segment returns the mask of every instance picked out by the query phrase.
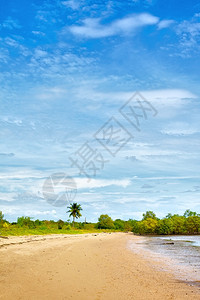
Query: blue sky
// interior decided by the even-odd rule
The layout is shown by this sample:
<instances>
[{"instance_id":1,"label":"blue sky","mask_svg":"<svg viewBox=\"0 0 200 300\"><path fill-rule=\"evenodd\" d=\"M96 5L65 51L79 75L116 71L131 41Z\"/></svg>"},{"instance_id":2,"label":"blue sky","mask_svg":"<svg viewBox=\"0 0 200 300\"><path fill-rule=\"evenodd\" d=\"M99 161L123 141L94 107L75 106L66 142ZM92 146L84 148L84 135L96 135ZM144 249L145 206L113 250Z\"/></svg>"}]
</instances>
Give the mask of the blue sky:
<instances>
[{"instance_id":1,"label":"blue sky","mask_svg":"<svg viewBox=\"0 0 200 300\"><path fill-rule=\"evenodd\" d=\"M133 218L140 219L145 210L152 210L161 218L169 212L182 214L187 208L200 212L200 184L199 180L200 146L199 98L200 94L199 78L200 52L200 1L154 0L103 1L75 0L24 1L2 0L0 4L0 110L0 208L8 220L13 221L19 216L28 215L34 218L47 219L67 219L66 208L51 206L42 194L43 183L51 174L64 173L74 178L78 189L75 200L83 206L83 220L96 221L100 214L107 213L113 217L126 219ZM95 138L95 135L113 116L132 137L113 157ZM158 112L156 116L149 112L148 118L141 120L141 131L137 131L121 114L119 110L137 90ZM69 158L76 154L86 143L107 161L90 180L76 168L72 166Z\"/></svg>"}]
</instances>

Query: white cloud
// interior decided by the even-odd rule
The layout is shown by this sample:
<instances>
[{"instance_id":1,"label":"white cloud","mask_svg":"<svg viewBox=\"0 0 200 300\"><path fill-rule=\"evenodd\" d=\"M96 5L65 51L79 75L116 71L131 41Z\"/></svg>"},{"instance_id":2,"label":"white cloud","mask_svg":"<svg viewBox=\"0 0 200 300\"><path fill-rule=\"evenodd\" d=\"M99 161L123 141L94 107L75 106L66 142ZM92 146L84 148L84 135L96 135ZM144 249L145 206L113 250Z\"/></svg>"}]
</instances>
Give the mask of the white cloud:
<instances>
[{"instance_id":1,"label":"white cloud","mask_svg":"<svg viewBox=\"0 0 200 300\"><path fill-rule=\"evenodd\" d=\"M190 20L185 20L179 24L176 28L176 33L178 36L180 40L181 53L179 54L182 55L184 57L190 57L191 55L191 50L195 51L193 50L199 51L200 30L199 14L195 14L193 18Z\"/></svg>"},{"instance_id":2,"label":"white cloud","mask_svg":"<svg viewBox=\"0 0 200 300\"><path fill-rule=\"evenodd\" d=\"M21 27L18 22L18 21L13 19L10 17L8 17L1 25L0 23L0 27L3 26L1 27L6 28L11 30L15 28L18 29L22 28Z\"/></svg>"},{"instance_id":3,"label":"white cloud","mask_svg":"<svg viewBox=\"0 0 200 300\"><path fill-rule=\"evenodd\" d=\"M139 91L140 95L144 97L147 100L151 102L157 107L164 106L168 106L177 107L181 105L186 102L186 100L198 98L195 94L187 90L181 89L158 89L156 90L143 90ZM119 92L104 92L88 87L89 86L95 86L95 81L94 83L92 82L88 82L86 88L84 84L76 88L76 95L77 99L83 100L83 94L84 98L90 101L90 105L95 103L100 105L104 105L110 102L110 103L120 105L127 101L135 95L136 91L133 90L129 92L117 91ZM96 109L99 109L98 105Z\"/></svg>"},{"instance_id":4,"label":"white cloud","mask_svg":"<svg viewBox=\"0 0 200 300\"><path fill-rule=\"evenodd\" d=\"M61 3L65 6L71 8L73 10L77 10L80 6L80 2L77 0L70 0L66 1L62 1Z\"/></svg>"},{"instance_id":5,"label":"white cloud","mask_svg":"<svg viewBox=\"0 0 200 300\"><path fill-rule=\"evenodd\" d=\"M3 201L12 202L14 198L16 195L16 193L8 193L0 192L0 201Z\"/></svg>"},{"instance_id":6,"label":"white cloud","mask_svg":"<svg viewBox=\"0 0 200 300\"><path fill-rule=\"evenodd\" d=\"M195 128L191 125L183 122L175 122L169 125L164 129L161 132L168 135L191 135L197 133L199 133L200 131L199 129Z\"/></svg>"},{"instance_id":7,"label":"white cloud","mask_svg":"<svg viewBox=\"0 0 200 300\"><path fill-rule=\"evenodd\" d=\"M177 33L180 34L184 34L182 33L188 34L192 37L195 37L200 35L200 23L198 22L183 21L182 23L178 25L177 29Z\"/></svg>"},{"instance_id":8,"label":"white cloud","mask_svg":"<svg viewBox=\"0 0 200 300\"><path fill-rule=\"evenodd\" d=\"M177 99L196 98L196 95L187 90L181 89L165 89L161 90L155 90L145 91L141 91L142 95L149 100L156 100L160 101L161 99L164 101L170 100L170 99L175 101Z\"/></svg>"},{"instance_id":9,"label":"white cloud","mask_svg":"<svg viewBox=\"0 0 200 300\"><path fill-rule=\"evenodd\" d=\"M166 28L173 24L175 22L172 20L163 20L159 22L158 25L158 29L161 29Z\"/></svg>"},{"instance_id":10,"label":"white cloud","mask_svg":"<svg viewBox=\"0 0 200 300\"><path fill-rule=\"evenodd\" d=\"M131 184L131 181L128 179L116 180L98 179L91 179L89 182L87 178L75 178L76 184L77 182L77 186L79 189L92 188L100 188L113 185L118 186L124 187L124 188Z\"/></svg>"},{"instance_id":11,"label":"white cloud","mask_svg":"<svg viewBox=\"0 0 200 300\"><path fill-rule=\"evenodd\" d=\"M44 211L36 210L26 210L25 214L29 216L44 216L48 215L52 216L50 215L56 216L57 213L56 210L48 210Z\"/></svg>"},{"instance_id":12,"label":"white cloud","mask_svg":"<svg viewBox=\"0 0 200 300\"><path fill-rule=\"evenodd\" d=\"M98 18L94 19L89 18L84 20L82 26L71 26L69 29L74 35L81 36L88 38L99 38L113 36L113 35L131 33L135 31L135 30L144 26L157 24L159 22L159 18L150 14L145 13L141 13L143 14L132 15L112 22L112 23L104 25L100 24L101 19Z\"/></svg>"},{"instance_id":13,"label":"white cloud","mask_svg":"<svg viewBox=\"0 0 200 300\"><path fill-rule=\"evenodd\" d=\"M39 36L40 35L41 36L45 36L45 33L44 33L40 31L32 31L33 34Z\"/></svg>"}]
</instances>

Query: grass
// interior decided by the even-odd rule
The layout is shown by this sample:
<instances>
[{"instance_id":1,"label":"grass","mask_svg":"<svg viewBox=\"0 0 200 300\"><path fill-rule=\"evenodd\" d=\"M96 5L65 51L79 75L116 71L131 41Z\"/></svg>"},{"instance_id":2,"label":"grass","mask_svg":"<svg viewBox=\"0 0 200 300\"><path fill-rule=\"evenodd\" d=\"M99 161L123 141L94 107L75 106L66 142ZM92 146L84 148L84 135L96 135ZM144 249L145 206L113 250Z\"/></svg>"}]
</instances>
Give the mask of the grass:
<instances>
[{"instance_id":1,"label":"grass","mask_svg":"<svg viewBox=\"0 0 200 300\"><path fill-rule=\"evenodd\" d=\"M42 228L38 227L38 228L31 229L27 227L18 227L13 225L9 228L0 228L0 235L5 236L17 236L34 235L38 235L57 234L81 234L94 233L107 232L111 232L114 230L98 229L87 229L89 230L84 229L80 229L72 228L69 230L65 229L49 228Z\"/></svg>"}]
</instances>

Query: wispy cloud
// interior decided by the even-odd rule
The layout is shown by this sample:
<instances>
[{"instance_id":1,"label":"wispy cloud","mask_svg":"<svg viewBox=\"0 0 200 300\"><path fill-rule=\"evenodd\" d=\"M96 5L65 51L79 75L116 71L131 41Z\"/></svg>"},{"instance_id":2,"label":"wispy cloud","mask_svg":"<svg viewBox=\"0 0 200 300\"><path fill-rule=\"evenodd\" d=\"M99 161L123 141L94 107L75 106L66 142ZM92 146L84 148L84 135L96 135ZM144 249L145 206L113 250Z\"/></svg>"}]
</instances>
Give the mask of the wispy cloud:
<instances>
[{"instance_id":1,"label":"wispy cloud","mask_svg":"<svg viewBox=\"0 0 200 300\"><path fill-rule=\"evenodd\" d=\"M95 188L99 188L111 186L117 186L124 187L124 188L130 185L131 183L130 179L113 179L115 180L109 179L111 180L103 179L93 179L90 181L87 180L87 178L75 178L75 180L79 189Z\"/></svg>"},{"instance_id":2,"label":"wispy cloud","mask_svg":"<svg viewBox=\"0 0 200 300\"><path fill-rule=\"evenodd\" d=\"M185 20L178 24L175 28L176 33L179 38L179 43L181 50L181 55L183 55L183 57L191 57L193 51L197 52L198 51L199 53L200 46L199 48L200 36L200 23L199 14L195 14L191 20Z\"/></svg>"},{"instance_id":3,"label":"wispy cloud","mask_svg":"<svg viewBox=\"0 0 200 300\"><path fill-rule=\"evenodd\" d=\"M80 1L76 0L70 0L66 1L62 1L61 3L65 6L71 8L73 10L77 10L80 6Z\"/></svg>"},{"instance_id":4,"label":"wispy cloud","mask_svg":"<svg viewBox=\"0 0 200 300\"><path fill-rule=\"evenodd\" d=\"M10 17L8 17L4 22L0 24L0 29L3 28L9 29L10 30L15 29L19 29L21 28L21 24L20 26L18 21L13 19Z\"/></svg>"},{"instance_id":5,"label":"wispy cloud","mask_svg":"<svg viewBox=\"0 0 200 300\"><path fill-rule=\"evenodd\" d=\"M72 34L82 37L89 38L100 38L112 36L120 34L123 34L134 33L134 31L142 27L150 25L154 25L158 23L159 22L159 18L150 14L146 13L141 13L143 14L137 14L125 17L121 19L116 20L109 24L101 24L101 19L98 18L94 19L89 18L84 20L82 26L72 25L74 26L69 27L69 31L70 30Z\"/></svg>"},{"instance_id":6,"label":"wispy cloud","mask_svg":"<svg viewBox=\"0 0 200 300\"><path fill-rule=\"evenodd\" d=\"M159 22L158 25L158 29L163 29L168 27L175 23L174 20L163 20Z\"/></svg>"},{"instance_id":7,"label":"wispy cloud","mask_svg":"<svg viewBox=\"0 0 200 300\"><path fill-rule=\"evenodd\" d=\"M173 135L177 136L182 135L192 135L200 132L200 127L199 129L194 127L193 125L183 122L176 122L169 124L166 128L162 130L162 133L169 135Z\"/></svg>"}]
</instances>

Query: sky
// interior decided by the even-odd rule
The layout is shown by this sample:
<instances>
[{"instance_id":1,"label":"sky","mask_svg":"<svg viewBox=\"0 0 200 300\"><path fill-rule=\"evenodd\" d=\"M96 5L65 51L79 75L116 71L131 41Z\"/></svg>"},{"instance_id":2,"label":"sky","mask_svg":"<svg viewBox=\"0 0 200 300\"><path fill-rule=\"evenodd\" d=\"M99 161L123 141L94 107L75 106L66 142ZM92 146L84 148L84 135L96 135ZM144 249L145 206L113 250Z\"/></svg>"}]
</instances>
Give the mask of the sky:
<instances>
[{"instance_id":1,"label":"sky","mask_svg":"<svg viewBox=\"0 0 200 300\"><path fill-rule=\"evenodd\" d=\"M15 221L20 216L29 216L35 219L68 220L67 207L71 201L80 203L83 209L81 221L85 220L95 222L101 214L107 213L114 219L140 219L145 211L153 210L160 219L170 213L183 214L187 208L200 213L200 177L199 173L200 153L200 124L199 120L200 108L199 100L200 96L200 1L154 0L101 1L83 0L18 0L1 0L0 5L0 208L8 221ZM63 201L66 191L68 197Z\"/></svg>"}]
</instances>

